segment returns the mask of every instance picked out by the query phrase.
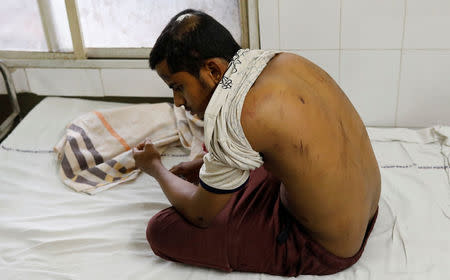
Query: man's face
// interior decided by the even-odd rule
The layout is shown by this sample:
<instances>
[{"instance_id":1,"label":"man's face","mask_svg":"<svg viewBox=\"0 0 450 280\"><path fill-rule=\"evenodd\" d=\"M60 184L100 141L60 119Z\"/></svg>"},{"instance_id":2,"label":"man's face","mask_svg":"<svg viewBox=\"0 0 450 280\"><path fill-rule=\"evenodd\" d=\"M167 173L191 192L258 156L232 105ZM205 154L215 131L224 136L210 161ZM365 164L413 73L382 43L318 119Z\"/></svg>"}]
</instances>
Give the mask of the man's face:
<instances>
[{"instance_id":1,"label":"man's face","mask_svg":"<svg viewBox=\"0 0 450 280\"><path fill-rule=\"evenodd\" d=\"M199 78L197 78L191 74L183 71L172 74L169 69L166 60L161 61L155 68L158 74L173 91L174 102L177 107L184 105L185 109L191 112L192 116L196 114L200 119L203 119L205 111L216 86L215 83L206 77L202 77L202 69L200 72Z\"/></svg>"}]
</instances>

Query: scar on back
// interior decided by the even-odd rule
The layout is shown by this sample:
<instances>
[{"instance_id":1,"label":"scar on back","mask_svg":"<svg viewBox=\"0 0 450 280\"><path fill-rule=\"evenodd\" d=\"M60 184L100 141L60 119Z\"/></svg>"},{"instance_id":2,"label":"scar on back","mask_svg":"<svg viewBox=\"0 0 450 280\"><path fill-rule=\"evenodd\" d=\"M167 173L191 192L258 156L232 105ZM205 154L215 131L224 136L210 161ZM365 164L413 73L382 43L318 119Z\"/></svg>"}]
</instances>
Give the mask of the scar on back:
<instances>
[{"instance_id":1,"label":"scar on back","mask_svg":"<svg viewBox=\"0 0 450 280\"><path fill-rule=\"evenodd\" d=\"M294 143L293 146L294 148L299 150L301 154L307 153L308 152L307 149L308 149L306 145L305 146L301 140L299 144L299 145Z\"/></svg>"},{"instance_id":2,"label":"scar on back","mask_svg":"<svg viewBox=\"0 0 450 280\"><path fill-rule=\"evenodd\" d=\"M298 98L304 105L305 103L304 99L300 96Z\"/></svg>"}]
</instances>

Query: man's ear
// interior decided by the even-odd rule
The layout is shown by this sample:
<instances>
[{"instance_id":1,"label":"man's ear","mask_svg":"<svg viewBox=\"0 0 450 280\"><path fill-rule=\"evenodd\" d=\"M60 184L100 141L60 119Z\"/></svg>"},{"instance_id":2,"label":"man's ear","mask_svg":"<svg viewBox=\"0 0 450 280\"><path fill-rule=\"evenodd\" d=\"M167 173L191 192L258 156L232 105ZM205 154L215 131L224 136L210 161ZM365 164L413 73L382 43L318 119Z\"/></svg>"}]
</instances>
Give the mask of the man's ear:
<instances>
[{"instance_id":1,"label":"man's ear","mask_svg":"<svg viewBox=\"0 0 450 280\"><path fill-rule=\"evenodd\" d=\"M210 58L205 61L204 65L205 69L210 77L215 83L219 83L225 73L228 66L228 65L224 59L220 58Z\"/></svg>"}]
</instances>

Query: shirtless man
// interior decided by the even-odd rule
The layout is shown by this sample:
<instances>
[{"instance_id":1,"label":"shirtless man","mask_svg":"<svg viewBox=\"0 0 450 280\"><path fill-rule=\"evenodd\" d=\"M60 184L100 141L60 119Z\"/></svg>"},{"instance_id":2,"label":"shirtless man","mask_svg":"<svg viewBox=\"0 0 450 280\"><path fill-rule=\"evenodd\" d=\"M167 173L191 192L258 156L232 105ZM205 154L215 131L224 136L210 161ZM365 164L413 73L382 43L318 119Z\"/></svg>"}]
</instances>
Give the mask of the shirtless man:
<instances>
[{"instance_id":1,"label":"shirtless man","mask_svg":"<svg viewBox=\"0 0 450 280\"><path fill-rule=\"evenodd\" d=\"M320 68L303 57L288 53L279 53L269 61L246 95L242 110L240 123L251 148L262 155L264 165L251 172L247 184L232 192L217 192L197 183L202 159L180 164L169 171L161 164L160 156L150 142L141 143L133 151L137 167L155 178L173 207L163 210L152 218L147 229L147 237L155 254L167 259L190 264L216 268L227 271L238 270L293 276L300 274L331 274L351 266L360 257L376 218L381 185L379 169L364 125L348 98L331 77ZM160 36L150 56L150 65L173 91L175 106L182 106L202 119L211 98L229 67L232 56L239 48L227 30L206 14L193 10L185 10L174 17ZM173 53L171 47L188 56L212 56L201 60L196 68ZM206 54L201 53L215 47L219 49ZM189 182L175 175L185 175Z\"/></svg>"}]
</instances>

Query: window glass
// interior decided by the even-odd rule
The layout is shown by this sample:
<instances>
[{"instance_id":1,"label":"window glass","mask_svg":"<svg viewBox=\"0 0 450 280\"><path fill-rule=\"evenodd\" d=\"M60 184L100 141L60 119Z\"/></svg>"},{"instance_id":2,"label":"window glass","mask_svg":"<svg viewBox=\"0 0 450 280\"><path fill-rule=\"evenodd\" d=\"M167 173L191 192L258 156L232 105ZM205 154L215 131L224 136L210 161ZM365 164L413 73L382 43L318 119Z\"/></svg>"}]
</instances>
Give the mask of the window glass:
<instances>
[{"instance_id":1,"label":"window glass","mask_svg":"<svg viewBox=\"0 0 450 280\"><path fill-rule=\"evenodd\" d=\"M28 51L48 51L48 50L38 7L37 1L23 0L1 0L0 9L0 49L3 50Z\"/></svg>"},{"instance_id":2,"label":"window glass","mask_svg":"<svg viewBox=\"0 0 450 280\"><path fill-rule=\"evenodd\" d=\"M61 0L47 0L47 3L49 3L48 9L49 15L49 35L52 37L51 42L51 47L53 51L62 52L73 52L73 48L68 19L66 10L65 1Z\"/></svg>"},{"instance_id":3,"label":"window glass","mask_svg":"<svg viewBox=\"0 0 450 280\"><path fill-rule=\"evenodd\" d=\"M209 14L224 25L231 33L239 44L241 41L241 35L239 5L239 0L129 0L125 1L115 0L77 0L78 7L84 43L86 48L110 48L108 47L125 48L152 47L160 33L171 18L179 12L187 8L191 8L201 10Z\"/></svg>"}]
</instances>

